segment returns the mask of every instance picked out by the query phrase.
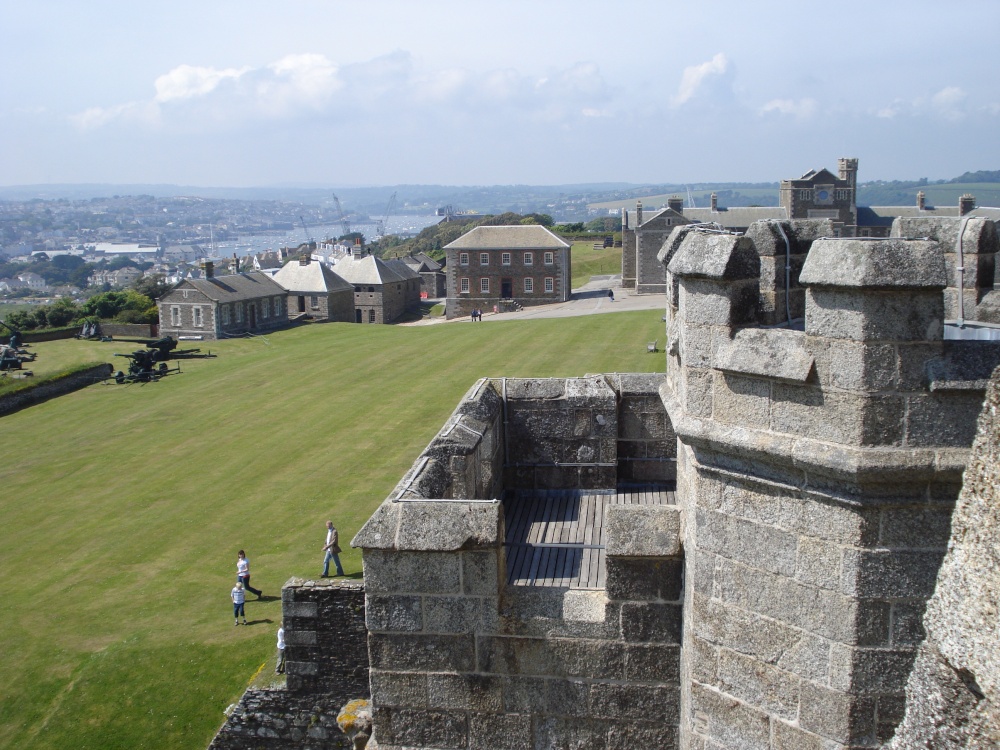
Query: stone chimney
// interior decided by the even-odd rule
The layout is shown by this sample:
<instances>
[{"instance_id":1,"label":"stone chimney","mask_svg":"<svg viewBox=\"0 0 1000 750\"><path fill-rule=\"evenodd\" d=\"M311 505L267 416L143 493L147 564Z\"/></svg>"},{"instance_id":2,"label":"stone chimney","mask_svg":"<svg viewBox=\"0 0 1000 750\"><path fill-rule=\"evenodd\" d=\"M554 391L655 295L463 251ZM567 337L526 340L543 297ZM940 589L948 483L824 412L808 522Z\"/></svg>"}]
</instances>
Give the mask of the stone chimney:
<instances>
[{"instance_id":1,"label":"stone chimney","mask_svg":"<svg viewBox=\"0 0 1000 750\"><path fill-rule=\"evenodd\" d=\"M710 196L710 207L712 212L718 212L717 199L717 195L714 191Z\"/></svg>"},{"instance_id":2,"label":"stone chimney","mask_svg":"<svg viewBox=\"0 0 1000 750\"><path fill-rule=\"evenodd\" d=\"M671 196L667 201L668 208L678 212L683 212L683 199L678 196Z\"/></svg>"},{"instance_id":3,"label":"stone chimney","mask_svg":"<svg viewBox=\"0 0 1000 750\"><path fill-rule=\"evenodd\" d=\"M240 264L238 256L236 253L234 253L232 263L231 265L233 274L240 274Z\"/></svg>"},{"instance_id":4,"label":"stone chimney","mask_svg":"<svg viewBox=\"0 0 1000 750\"><path fill-rule=\"evenodd\" d=\"M204 275L206 279L214 278L214 262L206 260L201 264Z\"/></svg>"},{"instance_id":5,"label":"stone chimney","mask_svg":"<svg viewBox=\"0 0 1000 750\"><path fill-rule=\"evenodd\" d=\"M918 191L916 198L918 210L923 211L925 210L925 195L924 191Z\"/></svg>"},{"instance_id":6,"label":"stone chimney","mask_svg":"<svg viewBox=\"0 0 1000 750\"><path fill-rule=\"evenodd\" d=\"M976 206L976 199L972 194L966 193L959 198L959 215L963 216L974 210Z\"/></svg>"},{"instance_id":7,"label":"stone chimney","mask_svg":"<svg viewBox=\"0 0 1000 750\"><path fill-rule=\"evenodd\" d=\"M355 260L364 257L365 253L360 236L354 239L354 245L352 249L352 256Z\"/></svg>"},{"instance_id":8,"label":"stone chimney","mask_svg":"<svg viewBox=\"0 0 1000 750\"><path fill-rule=\"evenodd\" d=\"M643 220L643 209L641 201L637 201L636 208L636 228L640 228Z\"/></svg>"}]
</instances>

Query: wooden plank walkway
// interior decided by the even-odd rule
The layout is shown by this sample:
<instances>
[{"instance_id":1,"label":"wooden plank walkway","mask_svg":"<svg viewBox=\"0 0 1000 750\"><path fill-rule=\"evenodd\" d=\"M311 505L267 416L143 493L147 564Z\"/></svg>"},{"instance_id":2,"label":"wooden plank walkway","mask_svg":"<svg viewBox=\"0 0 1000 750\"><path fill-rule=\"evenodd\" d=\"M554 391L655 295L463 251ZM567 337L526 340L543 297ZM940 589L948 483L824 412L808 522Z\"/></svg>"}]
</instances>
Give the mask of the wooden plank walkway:
<instances>
[{"instance_id":1,"label":"wooden plank walkway","mask_svg":"<svg viewBox=\"0 0 1000 750\"><path fill-rule=\"evenodd\" d=\"M508 493L504 501L506 532L507 577L509 585L556 587L578 589L603 589L606 577L604 511L608 504L675 505L674 491L660 489L640 488L633 490L573 490L517 491Z\"/></svg>"}]
</instances>

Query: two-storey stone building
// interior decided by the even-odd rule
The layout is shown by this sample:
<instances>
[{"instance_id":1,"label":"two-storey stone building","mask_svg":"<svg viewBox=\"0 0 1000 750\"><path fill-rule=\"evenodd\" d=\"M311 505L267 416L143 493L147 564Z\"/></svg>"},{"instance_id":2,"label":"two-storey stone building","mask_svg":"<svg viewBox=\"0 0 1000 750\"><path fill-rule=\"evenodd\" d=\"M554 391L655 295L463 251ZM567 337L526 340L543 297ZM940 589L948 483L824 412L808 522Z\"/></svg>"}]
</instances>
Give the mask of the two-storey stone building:
<instances>
[{"instance_id":1,"label":"two-storey stone building","mask_svg":"<svg viewBox=\"0 0 1000 750\"><path fill-rule=\"evenodd\" d=\"M255 272L216 277L211 263L205 263L205 278L184 280L157 301L160 333L177 338L181 336L196 336L206 340L216 340L230 336L269 331L287 325L287 291L267 274Z\"/></svg>"},{"instance_id":2,"label":"two-storey stone building","mask_svg":"<svg viewBox=\"0 0 1000 750\"><path fill-rule=\"evenodd\" d=\"M419 309L420 295L420 277L401 263L390 263L368 254L360 247L356 247L351 256L339 262L335 267L336 274L354 287L354 321L358 323L391 323L408 311Z\"/></svg>"},{"instance_id":3,"label":"two-storey stone building","mask_svg":"<svg viewBox=\"0 0 1000 750\"><path fill-rule=\"evenodd\" d=\"M517 305L530 306L568 301L571 293L571 246L541 225L516 225L512 226L478 226L446 246L447 292L446 315L448 319L469 315L474 310L504 310Z\"/></svg>"}]
</instances>

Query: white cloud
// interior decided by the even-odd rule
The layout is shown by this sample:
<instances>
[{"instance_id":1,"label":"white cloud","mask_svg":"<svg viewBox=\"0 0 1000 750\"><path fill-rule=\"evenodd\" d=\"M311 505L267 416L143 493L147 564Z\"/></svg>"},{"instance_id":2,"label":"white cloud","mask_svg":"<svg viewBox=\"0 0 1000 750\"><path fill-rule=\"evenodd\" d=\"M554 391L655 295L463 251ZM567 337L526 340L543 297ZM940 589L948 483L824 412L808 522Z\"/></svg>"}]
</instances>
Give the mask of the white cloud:
<instances>
[{"instance_id":1,"label":"white cloud","mask_svg":"<svg viewBox=\"0 0 1000 750\"><path fill-rule=\"evenodd\" d=\"M178 66L155 79L153 99L86 109L70 118L79 128L94 129L116 121L135 122L180 128L249 129L255 120L294 119L305 115L342 118L348 110L355 117L368 115L383 118L405 106L411 117L422 114L474 116L501 110L510 115L547 122L579 116L580 111L602 112L611 98L596 63L583 62L539 76L509 68L475 71L454 68L418 73L409 52L400 51L340 67L321 53L295 53L258 68Z\"/></svg>"},{"instance_id":2,"label":"white cloud","mask_svg":"<svg viewBox=\"0 0 1000 750\"><path fill-rule=\"evenodd\" d=\"M762 115L771 113L775 113L793 117L797 119L807 119L813 116L818 110L818 103L813 99L807 98L797 100L785 99L775 99L768 102L758 109L758 113Z\"/></svg>"},{"instance_id":3,"label":"white cloud","mask_svg":"<svg viewBox=\"0 0 1000 750\"><path fill-rule=\"evenodd\" d=\"M686 103L700 93L704 93L715 81L722 81L731 70L730 64L725 54L717 53L711 60L697 65L685 68L677 94L671 99L671 103L674 107L678 107Z\"/></svg>"},{"instance_id":4,"label":"white cloud","mask_svg":"<svg viewBox=\"0 0 1000 750\"><path fill-rule=\"evenodd\" d=\"M162 103L208 95L223 82L229 80L237 80L250 69L246 68L238 69L232 68L220 70L211 68L191 66L185 64L177 67L156 79L154 86L156 93L154 101Z\"/></svg>"},{"instance_id":5,"label":"white cloud","mask_svg":"<svg viewBox=\"0 0 1000 750\"><path fill-rule=\"evenodd\" d=\"M964 103L968 96L960 87L950 86L939 91L932 96L931 101L932 105L939 114L946 119L953 121L961 119L965 116Z\"/></svg>"}]
</instances>

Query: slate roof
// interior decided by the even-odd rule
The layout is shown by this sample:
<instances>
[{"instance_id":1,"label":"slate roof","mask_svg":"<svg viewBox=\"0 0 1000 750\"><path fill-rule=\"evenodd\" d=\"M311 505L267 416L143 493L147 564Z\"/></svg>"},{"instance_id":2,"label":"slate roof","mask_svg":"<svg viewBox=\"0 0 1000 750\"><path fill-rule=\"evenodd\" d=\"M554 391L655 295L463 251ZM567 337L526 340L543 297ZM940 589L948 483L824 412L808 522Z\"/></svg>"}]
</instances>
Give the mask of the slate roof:
<instances>
[{"instance_id":1,"label":"slate roof","mask_svg":"<svg viewBox=\"0 0 1000 750\"><path fill-rule=\"evenodd\" d=\"M399 259L410 268L417 272L428 272L441 271L442 265L424 253L418 253L411 256L406 256Z\"/></svg>"},{"instance_id":2,"label":"slate roof","mask_svg":"<svg viewBox=\"0 0 1000 750\"><path fill-rule=\"evenodd\" d=\"M514 225L512 226L479 226L445 246L445 249L468 249L477 250L498 249L507 250L534 249L541 250L569 248L571 246L541 225Z\"/></svg>"},{"instance_id":3,"label":"slate roof","mask_svg":"<svg viewBox=\"0 0 1000 750\"><path fill-rule=\"evenodd\" d=\"M385 262L391 269L397 273L404 279L419 279L420 277L418 272L400 259L391 259Z\"/></svg>"},{"instance_id":4,"label":"slate roof","mask_svg":"<svg viewBox=\"0 0 1000 750\"><path fill-rule=\"evenodd\" d=\"M361 258L348 257L342 260L335 266L337 274L352 285L359 285L364 284L373 285L402 282L404 278L384 261L371 255L367 255Z\"/></svg>"},{"instance_id":5,"label":"slate roof","mask_svg":"<svg viewBox=\"0 0 1000 750\"><path fill-rule=\"evenodd\" d=\"M900 217L908 218L959 217L959 206L931 206L922 210L915 206L872 206L868 207L858 206L857 211L858 226L865 227L877 226L882 227L889 227L895 218ZM990 219L994 221L1000 220L1000 208L983 207L974 209L969 215Z\"/></svg>"},{"instance_id":6,"label":"slate roof","mask_svg":"<svg viewBox=\"0 0 1000 750\"><path fill-rule=\"evenodd\" d=\"M189 286L205 294L208 298L221 303L249 300L279 294L286 294L286 290L267 275L257 272L223 276L216 276L212 278L186 279L173 291L164 296L164 300L185 286Z\"/></svg>"},{"instance_id":7,"label":"slate roof","mask_svg":"<svg viewBox=\"0 0 1000 750\"><path fill-rule=\"evenodd\" d=\"M689 217L685 217L684 214L668 207L659 209L647 217L644 214L644 219L639 228L653 228L653 223L661 223L668 218L679 219L685 223L692 220Z\"/></svg>"},{"instance_id":8,"label":"slate roof","mask_svg":"<svg viewBox=\"0 0 1000 750\"><path fill-rule=\"evenodd\" d=\"M341 291L353 291L353 286L327 266L317 262L302 264L297 261L288 263L275 273L274 280L289 291L314 294Z\"/></svg>"},{"instance_id":9,"label":"slate roof","mask_svg":"<svg viewBox=\"0 0 1000 750\"><path fill-rule=\"evenodd\" d=\"M697 222L709 223L716 222L727 228L742 228L749 227L754 221L771 219L786 220L787 218L784 208L779 206L769 207L721 207L714 211L710 207L700 208L684 208L682 212L683 216Z\"/></svg>"}]
</instances>

